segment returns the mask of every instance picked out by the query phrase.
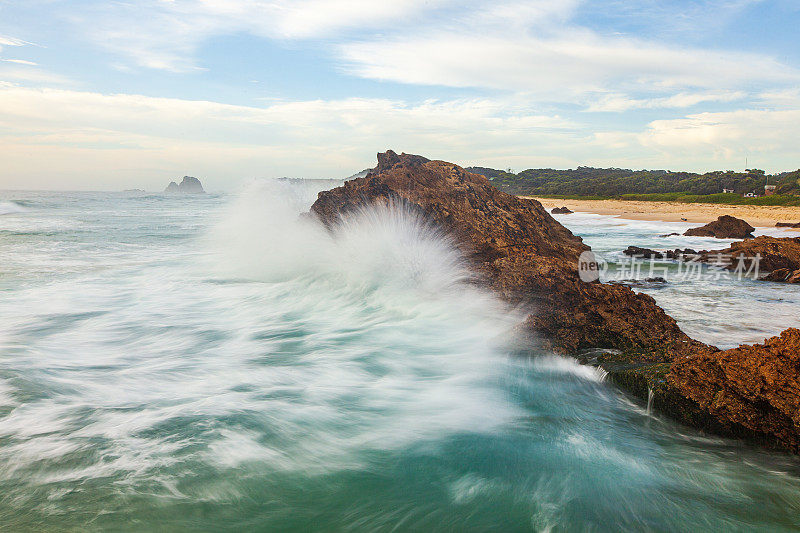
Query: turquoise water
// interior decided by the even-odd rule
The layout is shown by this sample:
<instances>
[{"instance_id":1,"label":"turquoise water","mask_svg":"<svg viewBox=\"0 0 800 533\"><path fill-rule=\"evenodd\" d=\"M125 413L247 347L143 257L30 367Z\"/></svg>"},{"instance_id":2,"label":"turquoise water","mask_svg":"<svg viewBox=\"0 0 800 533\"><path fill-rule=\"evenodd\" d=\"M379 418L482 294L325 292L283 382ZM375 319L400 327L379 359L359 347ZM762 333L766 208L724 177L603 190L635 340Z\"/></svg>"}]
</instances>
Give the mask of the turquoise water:
<instances>
[{"instance_id":1,"label":"turquoise water","mask_svg":"<svg viewBox=\"0 0 800 533\"><path fill-rule=\"evenodd\" d=\"M548 353L516 353L509 330L521 317L475 287L448 238L400 209L371 210L349 220L333 236L299 215L313 200L315 191L285 184L255 183L238 195L172 196L153 194L0 192L0 530L24 530L535 531L790 531L800 528L800 463L796 458L697 433L654 416L606 383L599 372ZM696 336L722 344L763 338L782 329L799 307L797 290L720 278L706 272L706 279L647 289ZM664 226L572 215L563 220L612 261L627 244L654 245ZM750 316L763 311L763 301L775 308L768 323ZM737 313L706 315L705 307L716 301L717 309L738 309Z\"/></svg>"}]
</instances>

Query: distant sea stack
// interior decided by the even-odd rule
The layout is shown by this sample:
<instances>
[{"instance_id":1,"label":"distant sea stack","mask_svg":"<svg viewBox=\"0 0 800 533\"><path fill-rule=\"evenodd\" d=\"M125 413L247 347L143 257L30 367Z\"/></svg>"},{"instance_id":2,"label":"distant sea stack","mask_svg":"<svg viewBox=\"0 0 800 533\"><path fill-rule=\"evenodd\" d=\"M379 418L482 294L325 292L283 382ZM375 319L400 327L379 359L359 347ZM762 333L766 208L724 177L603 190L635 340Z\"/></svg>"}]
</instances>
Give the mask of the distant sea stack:
<instances>
[{"instance_id":1,"label":"distant sea stack","mask_svg":"<svg viewBox=\"0 0 800 533\"><path fill-rule=\"evenodd\" d=\"M201 183L197 178L189 176L184 176L180 184L173 181L169 183L169 184L165 190L168 193L187 193L196 194L205 193L205 192Z\"/></svg>"}]
</instances>

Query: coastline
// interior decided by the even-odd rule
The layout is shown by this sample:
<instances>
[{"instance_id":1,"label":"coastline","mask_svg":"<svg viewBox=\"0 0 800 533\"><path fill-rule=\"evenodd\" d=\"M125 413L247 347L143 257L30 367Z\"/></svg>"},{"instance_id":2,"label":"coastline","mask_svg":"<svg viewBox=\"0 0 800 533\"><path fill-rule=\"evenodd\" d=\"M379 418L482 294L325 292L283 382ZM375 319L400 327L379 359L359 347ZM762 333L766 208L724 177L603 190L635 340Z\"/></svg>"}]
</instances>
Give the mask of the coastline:
<instances>
[{"instance_id":1,"label":"coastline","mask_svg":"<svg viewBox=\"0 0 800 533\"><path fill-rule=\"evenodd\" d=\"M800 222L800 207L788 206L758 206L691 203L614 200L589 200L559 199L521 196L538 200L548 211L555 207L565 206L576 212L591 213L603 215L616 215L622 218L633 220L675 222L681 222L684 217L687 222L703 224L716 220L720 215L729 215L743 219L755 227L765 227L774 228L777 222ZM796 231L800 229L782 228Z\"/></svg>"}]
</instances>

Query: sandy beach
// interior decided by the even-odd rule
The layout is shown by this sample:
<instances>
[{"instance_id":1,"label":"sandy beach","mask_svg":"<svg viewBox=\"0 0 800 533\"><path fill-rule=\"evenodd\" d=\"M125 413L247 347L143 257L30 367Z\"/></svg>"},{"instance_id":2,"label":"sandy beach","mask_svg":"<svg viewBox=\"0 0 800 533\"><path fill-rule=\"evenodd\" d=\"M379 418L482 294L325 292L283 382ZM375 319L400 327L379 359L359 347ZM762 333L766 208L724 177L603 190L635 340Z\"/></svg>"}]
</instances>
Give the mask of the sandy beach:
<instances>
[{"instance_id":1,"label":"sandy beach","mask_svg":"<svg viewBox=\"0 0 800 533\"><path fill-rule=\"evenodd\" d=\"M547 209L565 206L574 211L608 215L617 215L625 219L676 222L685 219L689 222L707 223L717 219L721 215L729 215L743 219L755 227L774 227L777 222L800 222L800 207L703 204L692 204L673 202L627 201L619 200L568 200L544 198L536 198Z\"/></svg>"}]
</instances>

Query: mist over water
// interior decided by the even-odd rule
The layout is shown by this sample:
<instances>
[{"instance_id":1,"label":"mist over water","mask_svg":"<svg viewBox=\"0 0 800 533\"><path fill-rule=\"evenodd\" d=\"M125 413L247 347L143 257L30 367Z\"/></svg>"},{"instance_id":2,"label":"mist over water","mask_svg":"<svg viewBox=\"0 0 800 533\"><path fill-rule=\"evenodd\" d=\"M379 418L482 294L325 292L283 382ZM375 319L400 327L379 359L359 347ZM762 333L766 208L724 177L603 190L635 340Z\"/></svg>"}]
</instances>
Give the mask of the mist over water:
<instances>
[{"instance_id":1,"label":"mist over water","mask_svg":"<svg viewBox=\"0 0 800 533\"><path fill-rule=\"evenodd\" d=\"M547 353L516 354L510 329L522 318L470 282L470 273L449 237L399 205L363 210L329 231L305 215L318 192L295 182L255 182L235 196L173 196L138 194L0 193L0 202L25 207L0 217L0 526L12 530L312 530L489 530L791 530L800 526L800 483L797 459L698 434L653 416L605 383L598 371Z\"/></svg>"}]
</instances>

